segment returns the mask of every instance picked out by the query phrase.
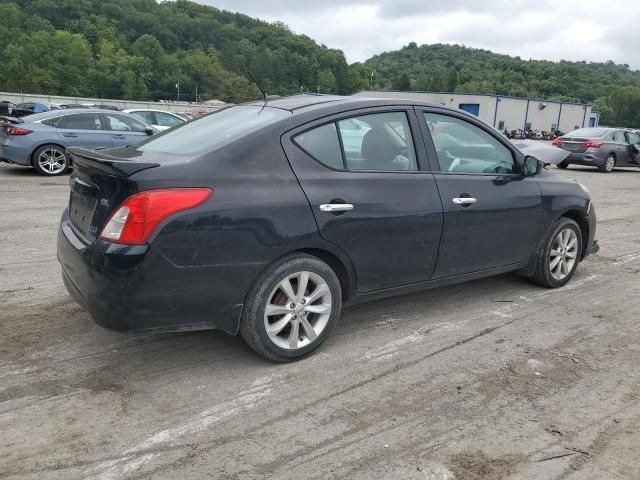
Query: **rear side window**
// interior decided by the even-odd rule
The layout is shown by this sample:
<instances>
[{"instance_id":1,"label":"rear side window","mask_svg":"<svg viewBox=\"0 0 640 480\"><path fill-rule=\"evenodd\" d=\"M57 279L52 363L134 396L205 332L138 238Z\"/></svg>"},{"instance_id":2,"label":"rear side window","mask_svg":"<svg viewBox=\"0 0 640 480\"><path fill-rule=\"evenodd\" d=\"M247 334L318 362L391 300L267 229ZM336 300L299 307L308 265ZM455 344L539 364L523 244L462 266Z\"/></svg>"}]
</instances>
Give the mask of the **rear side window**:
<instances>
[{"instance_id":1,"label":"rear side window","mask_svg":"<svg viewBox=\"0 0 640 480\"><path fill-rule=\"evenodd\" d=\"M197 119L175 130L168 130L164 133L151 137L147 140L137 144L135 148L139 150L180 155L191 155L212 150L223 146L241 138L249 135L269 125L291 116L290 112L274 108L247 105L231 107Z\"/></svg>"},{"instance_id":2,"label":"rear side window","mask_svg":"<svg viewBox=\"0 0 640 480\"><path fill-rule=\"evenodd\" d=\"M417 171L416 156L408 121L405 112L386 112L352 117L322 126L296 136L293 141L322 163L330 167L356 171Z\"/></svg>"},{"instance_id":3,"label":"rear side window","mask_svg":"<svg viewBox=\"0 0 640 480\"><path fill-rule=\"evenodd\" d=\"M89 113L87 114L77 114L62 116L57 124L57 128L64 129L89 130L99 130L103 129L101 116L97 113Z\"/></svg>"},{"instance_id":4,"label":"rear side window","mask_svg":"<svg viewBox=\"0 0 640 480\"><path fill-rule=\"evenodd\" d=\"M615 131L613 137L613 141L616 142L622 143L626 143L626 140L624 132L620 131Z\"/></svg>"},{"instance_id":5,"label":"rear side window","mask_svg":"<svg viewBox=\"0 0 640 480\"><path fill-rule=\"evenodd\" d=\"M344 168L343 159L335 123L331 123L309 131L295 137L296 143L312 156L322 163L335 169L340 169Z\"/></svg>"}]
</instances>

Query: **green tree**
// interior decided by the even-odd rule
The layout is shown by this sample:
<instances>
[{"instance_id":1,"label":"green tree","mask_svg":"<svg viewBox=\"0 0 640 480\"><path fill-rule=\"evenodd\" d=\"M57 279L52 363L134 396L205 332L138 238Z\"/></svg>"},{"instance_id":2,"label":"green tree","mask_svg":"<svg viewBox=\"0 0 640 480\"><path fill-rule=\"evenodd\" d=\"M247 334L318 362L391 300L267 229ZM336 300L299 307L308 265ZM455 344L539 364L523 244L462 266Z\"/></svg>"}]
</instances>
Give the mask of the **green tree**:
<instances>
[{"instance_id":1,"label":"green tree","mask_svg":"<svg viewBox=\"0 0 640 480\"><path fill-rule=\"evenodd\" d=\"M330 70L327 69L320 72L318 76L318 87L321 93L332 93L336 84L336 79L334 75Z\"/></svg>"},{"instance_id":2,"label":"green tree","mask_svg":"<svg viewBox=\"0 0 640 480\"><path fill-rule=\"evenodd\" d=\"M393 90L399 90L403 91L411 89L411 81L407 73L404 72L394 80L392 86Z\"/></svg>"}]
</instances>

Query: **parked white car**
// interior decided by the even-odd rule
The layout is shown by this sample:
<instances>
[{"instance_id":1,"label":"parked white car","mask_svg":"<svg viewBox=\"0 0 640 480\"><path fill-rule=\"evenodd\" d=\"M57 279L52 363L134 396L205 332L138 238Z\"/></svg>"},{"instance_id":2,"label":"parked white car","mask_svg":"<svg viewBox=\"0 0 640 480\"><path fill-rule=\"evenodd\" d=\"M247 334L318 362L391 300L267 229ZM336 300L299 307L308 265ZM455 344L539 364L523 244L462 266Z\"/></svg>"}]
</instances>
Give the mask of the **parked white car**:
<instances>
[{"instance_id":1,"label":"parked white car","mask_svg":"<svg viewBox=\"0 0 640 480\"><path fill-rule=\"evenodd\" d=\"M176 113L154 109L129 109L123 111L138 117L146 123L151 125L160 131L179 125L188 121L188 119Z\"/></svg>"}]
</instances>

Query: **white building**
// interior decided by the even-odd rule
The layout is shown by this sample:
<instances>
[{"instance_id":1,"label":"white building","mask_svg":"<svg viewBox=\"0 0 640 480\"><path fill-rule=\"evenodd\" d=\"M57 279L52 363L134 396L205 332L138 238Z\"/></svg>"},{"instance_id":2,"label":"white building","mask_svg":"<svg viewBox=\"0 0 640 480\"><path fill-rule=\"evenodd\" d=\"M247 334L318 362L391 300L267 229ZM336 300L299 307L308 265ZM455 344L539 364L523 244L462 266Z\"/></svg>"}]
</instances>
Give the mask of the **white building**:
<instances>
[{"instance_id":1,"label":"white building","mask_svg":"<svg viewBox=\"0 0 640 480\"><path fill-rule=\"evenodd\" d=\"M487 94L440 93L383 91L363 91L353 95L374 98L392 98L416 100L436 103L464 110L477 116L490 125L500 130L513 130L517 129L532 130L554 131L559 130L566 133L578 128L598 126L599 120L599 114L593 111L591 105L583 104Z\"/></svg>"}]
</instances>

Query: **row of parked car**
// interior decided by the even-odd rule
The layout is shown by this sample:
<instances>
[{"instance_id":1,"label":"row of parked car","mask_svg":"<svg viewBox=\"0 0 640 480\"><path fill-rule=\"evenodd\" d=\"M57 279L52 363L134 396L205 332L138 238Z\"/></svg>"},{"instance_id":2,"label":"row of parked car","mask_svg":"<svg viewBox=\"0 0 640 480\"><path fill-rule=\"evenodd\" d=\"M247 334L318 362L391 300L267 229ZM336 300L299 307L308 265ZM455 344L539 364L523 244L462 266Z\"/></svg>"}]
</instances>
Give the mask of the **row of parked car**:
<instances>
[{"instance_id":1,"label":"row of parked car","mask_svg":"<svg viewBox=\"0 0 640 480\"><path fill-rule=\"evenodd\" d=\"M110 148L126 146L139 142L146 137L187 122L206 112L188 112L178 113L154 109L132 109L122 110L112 105L56 104L44 102L32 102L13 105L8 102L0 102L0 161L17 165L32 166L42 175L53 176L64 174L71 167L66 148L77 146L96 148Z\"/></svg>"}]
</instances>

